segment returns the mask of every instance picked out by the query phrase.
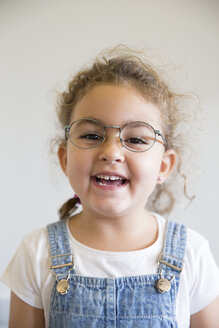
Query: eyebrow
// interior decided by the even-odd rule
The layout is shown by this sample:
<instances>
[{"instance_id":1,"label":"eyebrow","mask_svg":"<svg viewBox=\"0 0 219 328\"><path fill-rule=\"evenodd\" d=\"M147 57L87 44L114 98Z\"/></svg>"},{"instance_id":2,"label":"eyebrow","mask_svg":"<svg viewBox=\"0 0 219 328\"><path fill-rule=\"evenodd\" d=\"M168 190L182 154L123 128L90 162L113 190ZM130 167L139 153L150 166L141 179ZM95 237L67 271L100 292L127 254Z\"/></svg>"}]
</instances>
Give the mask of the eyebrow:
<instances>
[{"instance_id":1,"label":"eyebrow","mask_svg":"<svg viewBox=\"0 0 219 328\"><path fill-rule=\"evenodd\" d=\"M102 124L104 126L109 126L107 125L114 126L118 126L122 127L126 125L127 124L137 122L139 122L139 124L141 123L145 123L150 125L152 126L154 125L148 122L142 121L140 120L128 121L120 125L110 124L106 123L103 121L94 117L81 117L77 119L91 119L97 121L97 122Z\"/></svg>"},{"instance_id":2,"label":"eyebrow","mask_svg":"<svg viewBox=\"0 0 219 328\"><path fill-rule=\"evenodd\" d=\"M101 125L105 125L104 121L101 120L94 117L82 117L78 119L91 119L97 121L97 122L103 124Z\"/></svg>"}]
</instances>

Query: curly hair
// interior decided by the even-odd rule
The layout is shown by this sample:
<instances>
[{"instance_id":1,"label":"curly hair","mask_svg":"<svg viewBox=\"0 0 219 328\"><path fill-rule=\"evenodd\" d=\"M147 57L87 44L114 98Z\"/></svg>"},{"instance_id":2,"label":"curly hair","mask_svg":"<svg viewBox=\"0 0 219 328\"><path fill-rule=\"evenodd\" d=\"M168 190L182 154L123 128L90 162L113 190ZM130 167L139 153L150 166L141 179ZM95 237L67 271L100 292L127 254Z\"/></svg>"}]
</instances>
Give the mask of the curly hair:
<instances>
[{"instance_id":1,"label":"curly hair","mask_svg":"<svg viewBox=\"0 0 219 328\"><path fill-rule=\"evenodd\" d=\"M192 198L187 195L186 186L187 179L183 168L183 164L186 150L185 133L181 132L189 120L188 106L184 106L189 97L188 95L177 93L170 89L166 81L164 81L156 68L144 58L144 54L131 50L124 46L118 46L116 48L103 52L96 58L91 66L78 72L69 83L67 90L60 94L58 100L57 113L60 124L64 132L64 126L69 124L72 113L76 104L86 93L91 88L96 85L105 83L120 85L128 85L139 91L145 99L153 104L160 110L166 143L166 149L174 149L177 155L177 165L170 177L162 184L157 185L154 191L148 201L147 208L160 214L169 214L173 208L176 201L177 195L174 185L176 185L176 180L178 180L177 186L179 190L179 182L183 186L181 194L183 193L186 198L192 200L194 196ZM60 219L69 218L77 207L77 198L74 197L65 202L59 211ZM64 133L62 138L56 138L57 144L65 144Z\"/></svg>"}]
</instances>

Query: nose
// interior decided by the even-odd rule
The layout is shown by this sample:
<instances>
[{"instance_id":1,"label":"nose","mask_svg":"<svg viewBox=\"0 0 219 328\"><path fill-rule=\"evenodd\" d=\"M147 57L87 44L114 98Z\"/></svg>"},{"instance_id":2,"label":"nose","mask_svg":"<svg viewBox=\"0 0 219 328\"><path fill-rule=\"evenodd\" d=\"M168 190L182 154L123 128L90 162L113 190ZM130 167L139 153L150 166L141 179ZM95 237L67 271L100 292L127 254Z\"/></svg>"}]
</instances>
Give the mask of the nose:
<instances>
[{"instance_id":1,"label":"nose","mask_svg":"<svg viewBox=\"0 0 219 328\"><path fill-rule=\"evenodd\" d=\"M122 145L118 136L116 137L112 135L112 136L106 138L103 143L99 146L100 151L99 156L99 160L104 161L106 161L110 163L123 162L124 160L124 158L123 145Z\"/></svg>"}]
</instances>

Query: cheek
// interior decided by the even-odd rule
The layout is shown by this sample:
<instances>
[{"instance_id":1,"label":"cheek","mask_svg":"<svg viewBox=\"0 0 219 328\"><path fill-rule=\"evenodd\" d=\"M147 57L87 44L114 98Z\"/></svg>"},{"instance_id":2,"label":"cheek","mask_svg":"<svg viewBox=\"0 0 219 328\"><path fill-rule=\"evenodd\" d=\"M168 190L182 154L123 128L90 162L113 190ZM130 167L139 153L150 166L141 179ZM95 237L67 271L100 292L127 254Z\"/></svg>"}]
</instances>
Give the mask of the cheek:
<instances>
[{"instance_id":1,"label":"cheek","mask_svg":"<svg viewBox=\"0 0 219 328\"><path fill-rule=\"evenodd\" d=\"M150 184L154 186L156 185L158 175L159 175L160 168L162 160L161 156L144 156L146 157L141 160L137 160L135 164L133 162L132 168L132 172L133 176L135 176L139 183L145 183L148 185Z\"/></svg>"},{"instance_id":2,"label":"cheek","mask_svg":"<svg viewBox=\"0 0 219 328\"><path fill-rule=\"evenodd\" d=\"M73 187L76 184L84 183L84 178L88 176L89 176L90 172L91 162L92 162L90 157L89 155L89 160L85 150L84 152L79 151L70 151L67 157L67 161L66 172L70 182Z\"/></svg>"},{"instance_id":3,"label":"cheek","mask_svg":"<svg viewBox=\"0 0 219 328\"><path fill-rule=\"evenodd\" d=\"M162 160L161 160L160 156L144 156L146 157L141 160L137 161L137 164L139 172L143 173L142 172L147 175L148 174L156 174L159 172Z\"/></svg>"}]
</instances>

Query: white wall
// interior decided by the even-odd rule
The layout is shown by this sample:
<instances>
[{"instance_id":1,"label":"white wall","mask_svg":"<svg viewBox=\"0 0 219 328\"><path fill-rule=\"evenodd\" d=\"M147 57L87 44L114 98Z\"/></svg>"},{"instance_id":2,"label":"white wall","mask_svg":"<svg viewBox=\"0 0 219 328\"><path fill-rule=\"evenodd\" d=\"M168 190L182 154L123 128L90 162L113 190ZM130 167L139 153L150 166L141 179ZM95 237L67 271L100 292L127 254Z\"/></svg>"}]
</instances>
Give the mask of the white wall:
<instances>
[{"instance_id":1,"label":"white wall","mask_svg":"<svg viewBox=\"0 0 219 328\"><path fill-rule=\"evenodd\" d=\"M218 135L219 113L218 87L219 83L219 2L211 0L186 0L182 1L170 0L118 0L114 1L96 0L89 1L51 0L1 0L0 5L0 102L1 118L0 122L1 164L0 178L1 184L1 236L0 245L1 253L0 270L1 274L17 247L23 235L33 230L57 219L57 209L64 200L71 195L71 191L59 169L52 165L48 153L48 142L54 131L54 89L63 89L71 75L90 60L99 51L106 47L110 47L120 43L125 43L131 47L150 48L149 53L157 63L164 65L179 85L200 95L205 117L205 128L201 142L204 146L196 159L203 173L198 181L197 196L190 208L185 210L178 208L172 217L187 224L203 234L210 240L212 250L218 263L219 259L217 242L219 225L218 220L219 205L218 196L218 161L219 139ZM7 298L9 294L7 288L0 284L0 298Z\"/></svg>"}]
</instances>

